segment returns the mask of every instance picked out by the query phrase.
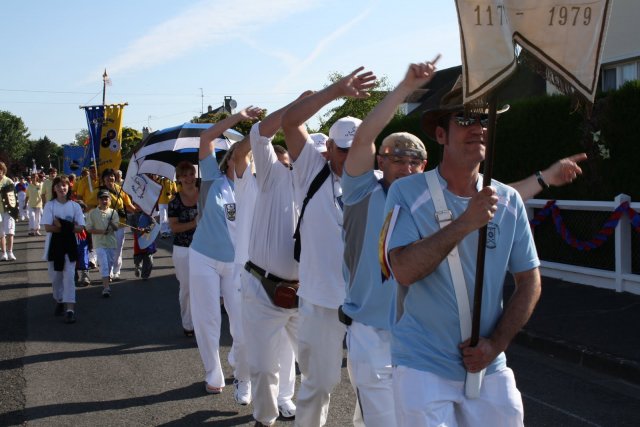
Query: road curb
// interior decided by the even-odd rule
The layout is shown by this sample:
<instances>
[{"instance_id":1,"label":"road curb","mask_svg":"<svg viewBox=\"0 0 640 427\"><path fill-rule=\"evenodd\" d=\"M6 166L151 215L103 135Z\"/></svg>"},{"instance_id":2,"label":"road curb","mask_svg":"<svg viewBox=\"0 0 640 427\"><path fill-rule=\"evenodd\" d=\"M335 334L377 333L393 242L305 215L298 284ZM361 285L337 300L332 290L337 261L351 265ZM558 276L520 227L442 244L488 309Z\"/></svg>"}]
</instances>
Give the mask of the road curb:
<instances>
[{"instance_id":1,"label":"road curb","mask_svg":"<svg viewBox=\"0 0 640 427\"><path fill-rule=\"evenodd\" d=\"M516 343L523 346L546 353L572 363L610 375L636 384L640 384L640 363L604 352L591 349L583 345L576 344L561 338L551 337L538 334L536 332L524 329L518 333L514 341Z\"/></svg>"}]
</instances>

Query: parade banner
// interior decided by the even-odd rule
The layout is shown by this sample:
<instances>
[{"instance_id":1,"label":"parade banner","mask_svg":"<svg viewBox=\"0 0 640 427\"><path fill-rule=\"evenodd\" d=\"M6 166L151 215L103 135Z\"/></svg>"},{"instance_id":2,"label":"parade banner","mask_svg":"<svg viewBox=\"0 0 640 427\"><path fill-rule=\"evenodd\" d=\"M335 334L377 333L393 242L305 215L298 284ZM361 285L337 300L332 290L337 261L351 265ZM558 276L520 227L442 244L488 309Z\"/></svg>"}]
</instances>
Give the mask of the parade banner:
<instances>
[{"instance_id":1,"label":"parade banner","mask_svg":"<svg viewBox=\"0 0 640 427\"><path fill-rule=\"evenodd\" d=\"M67 175L72 174L79 176L83 168L89 165L90 161L90 152L84 148L86 147L65 145L63 148L63 173Z\"/></svg>"},{"instance_id":2,"label":"parade banner","mask_svg":"<svg viewBox=\"0 0 640 427\"><path fill-rule=\"evenodd\" d=\"M484 105L486 96L515 71L517 57L520 49L525 50L533 68L565 94L580 96L592 104L597 88L597 80L608 21L611 0L594 0L587 2L580 0L456 0L460 30L463 70L464 103L472 107Z\"/></svg>"},{"instance_id":3,"label":"parade banner","mask_svg":"<svg viewBox=\"0 0 640 427\"><path fill-rule=\"evenodd\" d=\"M98 165L99 173L106 169L119 169L122 158L121 147L122 125L122 117L125 104L117 104L115 105L106 105L104 112L104 120L102 125L99 154L98 159Z\"/></svg>"},{"instance_id":4,"label":"parade banner","mask_svg":"<svg viewBox=\"0 0 640 427\"><path fill-rule=\"evenodd\" d=\"M81 107L85 110L90 141L88 146L89 158L97 163L99 153L102 124L104 117L104 106L100 105L98 106L91 106Z\"/></svg>"},{"instance_id":5,"label":"parade banner","mask_svg":"<svg viewBox=\"0 0 640 427\"><path fill-rule=\"evenodd\" d=\"M104 105L83 107L86 113L89 133L91 142L90 149L91 158L96 160L98 167L98 173L101 174L103 170L110 168L119 170L122 158L121 149L122 120L125 104L113 104L111 105Z\"/></svg>"}]
</instances>

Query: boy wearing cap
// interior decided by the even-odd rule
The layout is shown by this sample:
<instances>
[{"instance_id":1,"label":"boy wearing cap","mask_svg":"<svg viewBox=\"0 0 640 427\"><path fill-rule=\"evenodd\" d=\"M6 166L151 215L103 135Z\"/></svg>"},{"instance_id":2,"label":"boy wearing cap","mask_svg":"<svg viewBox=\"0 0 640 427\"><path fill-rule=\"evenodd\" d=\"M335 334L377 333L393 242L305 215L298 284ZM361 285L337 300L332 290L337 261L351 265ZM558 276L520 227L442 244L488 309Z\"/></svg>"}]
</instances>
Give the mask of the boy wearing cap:
<instances>
[{"instance_id":1,"label":"boy wearing cap","mask_svg":"<svg viewBox=\"0 0 640 427\"><path fill-rule=\"evenodd\" d=\"M360 120L352 117L346 117L339 120L331 127L327 143L328 161L315 149L313 142L306 130L304 123L325 105L339 97L368 97L367 91L375 85L375 76L370 72L362 72L363 68L358 68L337 82L307 97L301 99L285 112L282 121L282 126L291 157L294 161L293 174L297 201L302 201L312 182L325 167L330 168L328 176L308 203L300 227L301 240L299 306L300 322L298 332L298 362L303 377L297 400L296 425L307 427L325 425L329 406L330 395L335 385L339 383L345 325L338 321L338 308L345 300L345 283L342 271L342 225L343 221L341 176L344 163Z\"/></svg>"},{"instance_id":2,"label":"boy wearing cap","mask_svg":"<svg viewBox=\"0 0 640 427\"><path fill-rule=\"evenodd\" d=\"M98 207L91 210L86 220L86 226L87 230L93 237L93 246L97 254L103 286L102 296L107 298L111 296L110 279L115 260L117 243L115 232L119 226L119 215L114 209L110 208L111 194L107 189L103 188L97 191Z\"/></svg>"}]
</instances>

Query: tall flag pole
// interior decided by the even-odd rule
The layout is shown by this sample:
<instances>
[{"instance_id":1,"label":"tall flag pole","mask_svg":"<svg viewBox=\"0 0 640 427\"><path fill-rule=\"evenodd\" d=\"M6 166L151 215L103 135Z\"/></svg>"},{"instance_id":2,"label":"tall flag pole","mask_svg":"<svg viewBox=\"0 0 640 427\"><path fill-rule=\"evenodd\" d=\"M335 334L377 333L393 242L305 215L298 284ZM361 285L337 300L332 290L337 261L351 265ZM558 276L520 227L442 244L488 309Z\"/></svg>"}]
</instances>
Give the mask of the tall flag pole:
<instances>
[{"instance_id":1,"label":"tall flag pole","mask_svg":"<svg viewBox=\"0 0 640 427\"><path fill-rule=\"evenodd\" d=\"M103 74L103 88L102 105L105 106L106 104L106 86L111 84L111 81L107 74L106 67Z\"/></svg>"},{"instance_id":2,"label":"tall flag pole","mask_svg":"<svg viewBox=\"0 0 640 427\"><path fill-rule=\"evenodd\" d=\"M106 104L106 87L112 84L105 68L102 78L103 82L102 105L83 106L79 107L85 110L90 137L90 144L91 154L97 177L106 169L119 169L122 161L121 154L121 146L122 122L123 110L127 103L117 104Z\"/></svg>"}]
</instances>

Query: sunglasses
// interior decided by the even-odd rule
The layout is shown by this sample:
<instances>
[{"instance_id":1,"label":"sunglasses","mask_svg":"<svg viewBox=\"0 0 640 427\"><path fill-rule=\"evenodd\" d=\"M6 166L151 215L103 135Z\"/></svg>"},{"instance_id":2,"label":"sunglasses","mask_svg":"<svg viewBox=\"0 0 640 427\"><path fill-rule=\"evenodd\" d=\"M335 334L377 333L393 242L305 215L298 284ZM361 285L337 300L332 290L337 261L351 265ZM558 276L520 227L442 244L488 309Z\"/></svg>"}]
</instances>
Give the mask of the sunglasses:
<instances>
[{"instance_id":1,"label":"sunglasses","mask_svg":"<svg viewBox=\"0 0 640 427\"><path fill-rule=\"evenodd\" d=\"M485 129L488 125L489 121L488 114L467 115L463 113L456 113L452 117L454 121L458 126L465 127L471 126L478 123Z\"/></svg>"},{"instance_id":2,"label":"sunglasses","mask_svg":"<svg viewBox=\"0 0 640 427\"><path fill-rule=\"evenodd\" d=\"M336 149L343 153L347 153L349 152L349 148L345 148L339 147L336 145Z\"/></svg>"}]
</instances>

